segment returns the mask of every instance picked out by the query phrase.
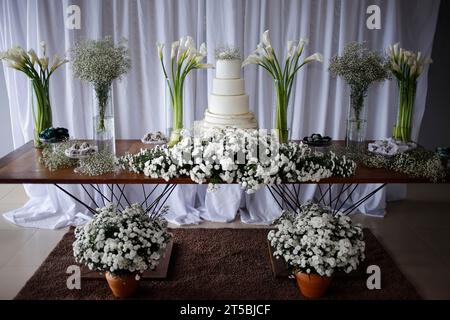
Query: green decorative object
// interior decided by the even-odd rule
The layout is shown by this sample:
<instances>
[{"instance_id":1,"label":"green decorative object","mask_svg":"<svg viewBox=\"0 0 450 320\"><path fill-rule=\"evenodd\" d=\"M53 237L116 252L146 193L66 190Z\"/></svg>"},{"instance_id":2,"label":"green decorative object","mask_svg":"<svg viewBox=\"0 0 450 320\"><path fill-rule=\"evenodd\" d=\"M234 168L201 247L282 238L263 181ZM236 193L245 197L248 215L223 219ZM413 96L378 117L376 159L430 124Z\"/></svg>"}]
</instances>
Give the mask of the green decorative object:
<instances>
[{"instance_id":1,"label":"green decorative object","mask_svg":"<svg viewBox=\"0 0 450 320\"><path fill-rule=\"evenodd\" d=\"M399 91L399 100L398 105L397 120L393 130L393 138L405 142L411 142L412 121L416 94L417 83L417 79L423 71L424 66L432 62L432 60L422 55L421 52L416 53L399 48L399 43L389 47L390 66L391 72L396 78Z\"/></svg>"},{"instance_id":2,"label":"green decorative object","mask_svg":"<svg viewBox=\"0 0 450 320\"><path fill-rule=\"evenodd\" d=\"M278 137L280 143L287 143L289 139L289 132L287 122L287 111L294 81L296 73L305 65L314 61L322 62L322 56L318 53L314 53L300 62L300 58L307 40L293 41L288 41L287 46L287 54L285 60L284 67L279 61L271 44L269 36L269 29L262 34L261 43L257 45L256 50L245 59L242 65L255 64L261 66L273 77L276 94L276 104L275 127L275 131Z\"/></svg>"},{"instance_id":3,"label":"green decorative object","mask_svg":"<svg viewBox=\"0 0 450 320\"><path fill-rule=\"evenodd\" d=\"M172 147L180 141L181 137L181 131L183 128L183 92L185 80L190 71L196 69L212 68L213 66L209 64L204 64L200 62L206 57L207 53L205 42L201 44L198 51L195 47L193 37L188 36L179 39L171 44L170 68L166 68L164 61L164 53L163 55L164 44L160 43L157 43L158 54L163 71L167 84L167 88L169 92L173 119L173 125L171 129L170 139L167 146ZM170 71L170 79L169 76L168 71Z\"/></svg>"},{"instance_id":4,"label":"green decorative object","mask_svg":"<svg viewBox=\"0 0 450 320\"><path fill-rule=\"evenodd\" d=\"M51 66L49 64L49 59L46 54L46 46L45 42L41 42L42 57L38 57L35 51L32 49L27 52L20 47L15 47L10 49L5 52L0 53L0 60L8 61L8 67L21 71L30 79L30 88L32 88L32 111L34 123L34 143L36 148L42 148L43 146L39 136L42 131L52 127L52 110L50 98L50 78L54 71L62 65L69 61L61 58L57 55L54 56Z\"/></svg>"}]
</instances>

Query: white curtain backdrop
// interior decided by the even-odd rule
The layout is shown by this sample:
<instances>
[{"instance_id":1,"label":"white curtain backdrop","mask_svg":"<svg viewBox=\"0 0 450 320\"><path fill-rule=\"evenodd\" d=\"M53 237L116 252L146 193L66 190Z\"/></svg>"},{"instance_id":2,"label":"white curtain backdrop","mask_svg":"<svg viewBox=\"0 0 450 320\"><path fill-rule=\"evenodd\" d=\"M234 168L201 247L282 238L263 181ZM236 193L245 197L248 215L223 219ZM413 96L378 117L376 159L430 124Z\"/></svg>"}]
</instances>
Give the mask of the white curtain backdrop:
<instances>
[{"instance_id":1,"label":"white curtain backdrop","mask_svg":"<svg viewBox=\"0 0 450 320\"><path fill-rule=\"evenodd\" d=\"M156 41L169 43L183 36L191 34L199 44L206 41L208 48L208 62L214 63L214 47L230 44L239 47L245 56L255 48L263 31L269 28L274 49L284 56L287 41L293 39L310 38L306 54L321 52L324 57L324 64L314 63L299 71L289 111L289 118L292 138L298 139L316 132L329 135L336 139L344 139L348 99L348 90L342 80L332 78L327 70L329 59L351 41L365 41L370 48L380 51L398 41L404 47L430 55L439 7L439 0L426 1L418 0L361 1L357 0L287 0L283 1L271 0L182 0L104 0L0 0L0 50L4 51L14 45L38 49L40 41L47 41L49 54L65 53L79 37L98 38L111 34L117 40L121 37L128 38L132 61L132 69L122 81L114 83L114 99L117 139L139 139L148 131L166 131L168 115L165 106L165 88L155 46ZM192 186L178 187L170 200L171 210L168 220L178 223L197 223L204 219L216 221L232 221L238 212L245 223L269 223L279 215L280 211L265 189L253 195L246 195L236 186L223 186L216 194L206 194L205 186ZM89 139L91 132L91 91L89 86L72 77L70 65L66 65L52 75L51 90L54 125L69 128L72 137ZM20 225L47 228L56 228L84 223L89 217L83 209L52 186L25 186L31 200L22 208L6 214L6 218ZM33 127L28 82L24 75L8 68L3 68L9 101L1 101L1 106L10 109L14 146L18 147L31 139ZM394 81L371 87L368 97L369 116L368 139L376 139L389 137L395 120L397 90ZM249 66L243 71L251 109L256 115L261 128L271 128L273 123L274 92L270 77L260 68ZM202 120L215 70L199 70L191 73L186 84L185 125L191 126L194 120ZM397 198L403 195L405 189L397 186L379 194L359 208L362 212L383 216L386 198ZM424 109L427 89L427 69L419 80L415 112L413 138L417 137ZM81 30L65 29L65 9L70 5L78 5L81 10ZM381 8L381 30L369 30L366 26L366 8L374 3ZM358 188L354 200L377 186L369 185ZM65 186L84 200L90 200L75 186ZM304 199L314 196L315 186L305 189Z\"/></svg>"}]
</instances>

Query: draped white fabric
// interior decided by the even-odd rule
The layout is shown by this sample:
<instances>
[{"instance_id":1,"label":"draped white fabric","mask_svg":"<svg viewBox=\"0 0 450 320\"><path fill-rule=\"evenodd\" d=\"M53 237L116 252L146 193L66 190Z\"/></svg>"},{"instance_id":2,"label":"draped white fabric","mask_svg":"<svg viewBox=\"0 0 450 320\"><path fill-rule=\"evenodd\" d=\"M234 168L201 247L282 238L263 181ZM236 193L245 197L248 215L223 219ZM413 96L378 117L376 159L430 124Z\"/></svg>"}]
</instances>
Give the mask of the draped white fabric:
<instances>
[{"instance_id":1,"label":"draped white fabric","mask_svg":"<svg viewBox=\"0 0 450 320\"><path fill-rule=\"evenodd\" d=\"M263 31L269 28L274 49L284 56L287 40L305 38L310 40L306 53L321 52L324 57L324 64L313 63L299 72L289 111L289 121L293 139L297 139L315 132L329 135L336 139L343 139L345 135L345 122L348 105L348 90L342 80L332 78L327 70L330 57L343 49L349 41L366 41L370 49L383 50L390 44L400 41L402 46L430 55L439 7L439 0L368 1L350 0L335 1L323 0L284 1L196 0L171 1L163 0L112 0L108 1L84 0L41 1L33 0L0 0L0 51L15 45L37 49L41 40L47 41L49 54L66 52L79 37L98 38L111 34L115 40L125 36L129 41L133 69L122 81L114 83L114 101L116 120L116 137L138 139L148 131L166 130L168 119L164 83L155 48L156 41L169 43L184 35L192 35L198 43L206 42L208 47L208 62L214 62L214 48L227 44L238 46L246 56L255 48ZM177 187L170 201L171 209L168 220L178 223L197 223L203 219L218 221L232 221L238 212L245 223L268 223L279 215L279 208L264 188L254 195L246 195L236 186L223 186L216 194L206 194L205 186L192 186ZM82 208L52 186L26 186L31 200L22 208L6 214L6 218L20 225L47 228L55 228L83 223L89 217ZM89 138L91 133L91 91L89 86L72 77L70 66L66 65L52 75L51 85L54 125L67 127L75 138ZM18 147L32 138L33 127L28 82L24 75L4 67L9 101L2 101L2 107L10 107L14 146ZM394 81L371 87L368 97L369 114L368 139L389 137L395 120L397 90ZM260 68L249 66L244 71L247 92L250 96L250 106L262 128L272 128L274 114L274 92L270 77ZM189 126L203 118L214 70L197 70L189 75L185 90L185 125ZM413 138L417 137L424 109L427 89L427 69L419 80L415 112ZM81 30L67 30L64 25L65 8L73 3L81 8ZM386 195L382 192L360 207L361 212L383 215ZM370 30L366 28L367 6L377 4L381 9L381 30ZM370 185L358 188L354 200L377 186ZM77 186L64 186L85 200L89 200ZM388 190L388 198L401 197L404 190ZM304 198L311 198L316 190L314 186L305 189Z\"/></svg>"}]
</instances>

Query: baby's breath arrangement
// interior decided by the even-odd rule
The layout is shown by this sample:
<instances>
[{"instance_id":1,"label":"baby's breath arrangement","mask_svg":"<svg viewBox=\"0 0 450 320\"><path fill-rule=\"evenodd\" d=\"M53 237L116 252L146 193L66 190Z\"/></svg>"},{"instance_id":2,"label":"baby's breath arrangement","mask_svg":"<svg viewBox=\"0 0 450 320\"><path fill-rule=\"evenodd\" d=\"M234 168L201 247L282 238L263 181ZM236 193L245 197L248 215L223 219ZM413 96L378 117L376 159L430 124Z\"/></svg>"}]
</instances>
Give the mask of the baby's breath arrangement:
<instances>
[{"instance_id":1,"label":"baby's breath arrangement","mask_svg":"<svg viewBox=\"0 0 450 320\"><path fill-rule=\"evenodd\" d=\"M65 154L65 150L70 146L71 142L66 142L55 145L55 148L49 145L45 145L42 151L42 154L38 161L45 166L45 167L51 171L55 171L61 169L73 167L77 165L77 160L72 159L68 158Z\"/></svg>"},{"instance_id":2,"label":"baby's breath arrangement","mask_svg":"<svg viewBox=\"0 0 450 320\"><path fill-rule=\"evenodd\" d=\"M386 58L382 55L376 52L371 51L361 43L353 42L346 45L342 56L337 55L331 58L329 70L334 76L340 76L347 82L351 89L351 105L354 110L356 120L360 120L360 113L362 110L365 96L369 87L372 83L389 79L389 64Z\"/></svg>"},{"instance_id":3,"label":"baby's breath arrangement","mask_svg":"<svg viewBox=\"0 0 450 320\"><path fill-rule=\"evenodd\" d=\"M433 182L445 181L446 175L446 170L437 154L419 147L418 149L408 152L402 153L394 157L394 158L390 166L393 170L402 172L415 177L421 177L426 178Z\"/></svg>"},{"instance_id":4,"label":"baby's breath arrangement","mask_svg":"<svg viewBox=\"0 0 450 320\"><path fill-rule=\"evenodd\" d=\"M383 168L403 173L413 177L429 179L432 182L436 182L445 181L447 172L438 154L427 150L421 147L389 157L367 151L363 152L353 152L344 148L334 147L332 151L339 155L344 154L355 161L360 165L371 168Z\"/></svg>"},{"instance_id":5,"label":"baby's breath arrangement","mask_svg":"<svg viewBox=\"0 0 450 320\"><path fill-rule=\"evenodd\" d=\"M109 96L109 91L113 80L121 78L131 68L131 60L129 55L129 51L126 45L126 39L122 38L116 47L111 36L107 36L101 40L83 39L76 43L74 47L70 49L70 57L74 74L77 77L81 80L91 83L94 87L99 108L98 130L101 131L105 130L105 124L104 119L106 106Z\"/></svg>"},{"instance_id":6,"label":"baby's breath arrangement","mask_svg":"<svg viewBox=\"0 0 450 320\"><path fill-rule=\"evenodd\" d=\"M100 151L85 159L80 160L80 165L77 169L78 173L91 176L96 176L114 172L116 169L115 162L116 164L116 159L114 155L109 152L105 151Z\"/></svg>"},{"instance_id":7,"label":"baby's breath arrangement","mask_svg":"<svg viewBox=\"0 0 450 320\"><path fill-rule=\"evenodd\" d=\"M218 60L240 60L241 56L239 48L231 47L220 47L215 50L215 59Z\"/></svg>"}]
</instances>

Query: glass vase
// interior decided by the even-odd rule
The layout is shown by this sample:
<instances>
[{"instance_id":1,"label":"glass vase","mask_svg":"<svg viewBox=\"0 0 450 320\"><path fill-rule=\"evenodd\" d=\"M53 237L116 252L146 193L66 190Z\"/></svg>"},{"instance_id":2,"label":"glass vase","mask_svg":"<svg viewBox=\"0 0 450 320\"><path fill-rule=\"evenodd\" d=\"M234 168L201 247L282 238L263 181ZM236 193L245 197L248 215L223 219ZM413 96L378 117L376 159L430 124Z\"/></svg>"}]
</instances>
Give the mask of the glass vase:
<instances>
[{"instance_id":1,"label":"glass vase","mask_svg":"<svg viewBox=\"0 0 450 320\"><path fill-rule=\"evenodd\" d=\"M168 146L172 147L178 143L181 139L181 131L184 126L184 95L183 93L184 89L184 85L180 88L172 86L172 82L169 80L167 80L165 94L167 122L167 134L169 138Z\"/></svg>"},{"instance_id":2,"label":"glass vase","mask_svg":"<svg viewBox=\"0 0 450 320\"><path fill-rule=\"evenodd\" d=\"M346 134L346 147L354 151L363 151L365 148L365 144L367 125L367 105L365 97L365 92L355 92L353 90L350 96L348 112Z\"/></svg>"},{"instance_id":3,"label":"glass vase","mask_svg":"<svg viewBox=\"0 0 450 320\"><path fill-rule=\"evenodd\" d=\"M285 88L283 88L279 81L275 79L274 83L276 95L275 122L274 129L273 129L275 133L278 138L280 145L288 142L290 138L290 131L288 127L287 115L289 100L289 98Z\"/></svg>"},{"instance_id":4,"label":"glass vase","mask_svg":"<svg viewBox=\"0 0 450 320\"><path fill-rule=\"evenodd\" d=\"M93 90L93 139L98 148L98 152L107 152L115 155L115 136L114 113L114 109L112 99L112 85L94 85Z\"/></svg>"},{"instance_id":5,"label":"glass vase","mask_svg":"<svg viewBox=\"0 0 450 320\"><path fill-rule=\"evenodd\" d=\"M416 90L417 83L416 80L409 79L402 81L398 81L399 94L399 98L396 124L393 129L393 138L400 141L405 142L411 142L412 120L413 113L415 100Z\"/></svg>"},{"instance_id":6,"label":"glass vase","mask_svg":"<svg viewBox=\"0 0 450 320\"><path fill-rule=\"evenodd\" d=\"M31 105L34 123L34 144L36 148L43 148L43 144L39 137L41 132L47 129L52 127L52 110L50 101L49 90L49 85L43 86L41 82L34 80L30 80L30 87Z\"/></svg>"}]
</instances>

